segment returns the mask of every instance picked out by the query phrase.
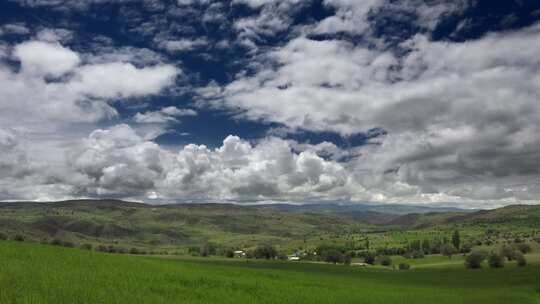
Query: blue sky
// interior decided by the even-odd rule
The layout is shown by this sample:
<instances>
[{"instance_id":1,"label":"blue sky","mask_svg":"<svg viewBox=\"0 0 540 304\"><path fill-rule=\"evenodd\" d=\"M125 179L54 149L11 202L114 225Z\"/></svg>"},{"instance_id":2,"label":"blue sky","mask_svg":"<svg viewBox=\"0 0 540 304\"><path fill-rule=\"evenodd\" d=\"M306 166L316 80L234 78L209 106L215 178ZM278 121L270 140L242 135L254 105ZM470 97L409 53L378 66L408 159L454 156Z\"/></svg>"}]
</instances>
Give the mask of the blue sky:
<instances>
[{"instance_id":1,"label":"blue sky","mask_svg":"<svg viewBox=\"0 0 540 304\"><path fill-rule=\"evenodd\" d=\"M192 201L273 202L300 202L325 201L426 204L479 207L538 202L540 171L535 166L540 158L539 80L540 4L530 1L462 1L242 0L223 1L205 0L93 0L71 1L47 0L10 0L0 3L0 141L0 200L46 200L89 197L114 197L155 203Z\"/></svg>"}]
</instances>

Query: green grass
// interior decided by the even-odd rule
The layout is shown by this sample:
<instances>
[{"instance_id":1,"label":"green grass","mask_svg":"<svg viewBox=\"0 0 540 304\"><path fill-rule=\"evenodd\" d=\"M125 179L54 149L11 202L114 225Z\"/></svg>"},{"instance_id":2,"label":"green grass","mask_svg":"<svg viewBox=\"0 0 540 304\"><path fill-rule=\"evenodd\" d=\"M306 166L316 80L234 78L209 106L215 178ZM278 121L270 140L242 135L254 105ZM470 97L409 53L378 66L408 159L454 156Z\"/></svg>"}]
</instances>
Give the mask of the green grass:
<instances>
[{"instance_id":1,"label":"green grass","mask_svg":"<svg viewBox=\"0 0 540 304\"><path fill-rule=\"evenodd\" d=\"M522 269L511 265L503 269L466 270L462 267L420 268L408 271L396 271L374 268L362 268L309 263L267 262L236 260L183 258L163 258L115 255L28 243L0 242L0 303L196 303L411 303L451 303L498 304L515 303L526 304L540 303L540 265L531 265Z\"/></svg>"}]
</instances>

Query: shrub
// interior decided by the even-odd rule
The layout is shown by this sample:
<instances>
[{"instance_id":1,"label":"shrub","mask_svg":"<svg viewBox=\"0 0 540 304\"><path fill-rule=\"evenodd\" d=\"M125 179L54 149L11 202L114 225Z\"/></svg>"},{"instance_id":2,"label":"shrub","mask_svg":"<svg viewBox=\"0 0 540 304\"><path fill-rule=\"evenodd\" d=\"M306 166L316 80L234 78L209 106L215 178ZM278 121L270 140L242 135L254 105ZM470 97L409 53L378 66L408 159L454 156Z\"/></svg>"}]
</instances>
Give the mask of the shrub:
<instances>
[{"instance_id":1,"label":"shrub","mask_svg":"<svg viewBox=\"0 0 540 304\"><path fill-rule=\"evenodd\" d=\"M92 246L93 247L91 244L85 243L87 244L83 244L79 247L82 249L87 250L92 250Z\"/></svg>"},{"instance_id":2,"label":"shrub","mask_svg":"<svg viewBox=\"0 0 540 304\"><path fill-rule=\"evenodd\" d=\"M456 248L454 246L447 244L443 244L441 247L441 253L442 255L447 257L450 258L457 252Z\"/></svg>"},{"instance_id":3,"label":"shrub","mask_svg":"<svg viewBox=\"0 0 540 304\"><path fill-rule=\"evenodd\" d=\"M225 256L228 258L234 258L234 250L230 249L227 249L225 252Z\"/></svg>"},{"instance_id":4,"label":"shrub","mask_svg":"<svg viewBox=\"0 0 540 304\"><path fill-rule=\"evenodd\" d=\"M468 243L461 245L461 247L460 252L466 254L471 252L472 250L472 246L473 248L472 244Z\"/></svg>"},{"instance_id":5,"label":"shrub","mask_svg":"<svg viewBox=\"0 0 540 304\"><path fill-rule=\"evenodd\" d=\"M62 241L63 240L56 238L52 240L50 244L56 246L62 246Z\"/></svg>"},{"instance_id":6,"label":"shrub","mask_svg":"<svg viewBox=\"0 0 540 304\"><path fill-rule=\"evenodd\" d=\"M504 257L499 254L495 253L491 253L488 257L488 263L491 268L500 268L504 267Z\"/></svg>"},{"instance_id":7,"label":"shrub","mask_svg":"<svg viewBox=\"0 0 540 304\"><path fill-rule=\"evenodd\" d=\"M14 236L13 240L16 241L23 241L25 240L24 236L23 236L19 234L18 234Z\"/></svg>"},{"instance_id":8,"label":"shrub","mask_svg":"<svg viewBox=\"0 0 540 304\"><path fill-rule=\"evenodd\" d=\"M406 263L400 263L399 265L399 269L402 270L408 270L410 269L410 265Z\"/></svg>"},{"instance_id":9,"label":"shrub","mask_svg":"<svg viewBox=\"0 0 540 304\"><path fill-rule=\"evenodd\" d=\"M515 248L519 251L524 254L530 253L532 250L531 246L529 244L523 243L518 243L520 244L516 244Z\"/></svg>"},{"instance_id":10,"label":"shrub","mask_svg":"<svg viewBox=\"0 0 540 304\"><path fill-rule=\"evenodd\" d=\"M129 251L130 254L134 254L135 255L140 253L140 251L136 248L131 248Z\"/></svg>"},{"instance_id":11,"label":"shrub","mask_svg":"<svg viewBox=\"0 0 540 304\"><path fill-rule=\"evenodd\" d=\"M412 252L412 258L415 259L420 259L425 257L424 252L419 250Z\"/></svg>"},{"instance_id":12,"label":"shrub","mask_svg":"<svg viewBox=\"0 0 540 304\"><path fill-rule=\"evenodd\" d=\"M373 265L375 262L375 255L374 257L373 253L367 253L364 258L364 262L367 264Z\"/></svg>"},{"instance_id":13,"label":"shrub","mask_svg":"<svg viewBox=\"0 0 540 304\"><path fill-rule=\"evenodd\" d=\"M6 234L2 233L0 233L0 240L7 240L8 238L8 236Z\"/></svg>"},{"instance_id":14,"label":"shrub","mask_svg":"<svg viewBox=\"0 0 540 304\"><path fill-rule=\"evenodd\" d=\"M188 253L192 255L192 256L196 256L200 254L201 250L201 248L200 247L192 246L194 247L189 247L188 249Z\"/></svg>"},{"instance_id":15,"label":"shrub","mask_svg":"<svg viewBox=\"0 0 540 304\"><path fill-rule=\"evenodd\" d=\"M322 252L323 261L324 260L325 262L337 264L338 263L343 263L344 259L344 257L343 253L335 249L329 249Z\"/></svg>"},{"instance_id":16,"label":"shrub","mask_svg":"<svg viewBox=\"0 0 540 304\"><path fill-rule=\"evenodd\" d=\"M380 261L381 265L386 266L390 266L392 265L392 261L390 257L388 256L384 256L380 258Z\"/></svg>"},{"instance_id":17,"label":"shrub","mask_svg":"<svg viewBox=\"0 0 540 304\"><path fill-rule=\"evenodd\" d=\"M346 265L350 265L352 261L352 255L349 253L348 253L344 255L344 258L343 263Z\"/></svg>"},{"instance_id":18,"label":"shrub","mask_svg":"<svg viewBox=\"0 0 540 304\"><path fill-rule=\"evenodd\" d=\"M278 253L276 249L273 246L269 245L260 245L255 250L254 249L253 256L258 259L263 258L268 259L272 259L276 257Z\"/></svg>"},{"instance_id":19,"label":"shrub","mask_svg":"<svg viewBox=\"0 0 540 304\"><path fill-rule=\"evenodd\" d=\"M62 244L62 246L72 248L76 247L75 246L75 244L73 242L67 241L63 241Z\"/></svg>"},{"instance_id":20,"label":"shrub","mask_svg":"<svg viewBox=\"0 0 540 304\"><path fill-rule=\"evenodd\" d=\"M485 252L479 251L473 251L467 256L465 260L465 264L466 268L472 269L476 269L481 268L481 263L485 260L486 256Z\"/></svg>"},{"instance_id":21,"label":"shrub","mask_svg":"<svg viewBox=\"0 0 540 304\"><path fill-rule=\"evenodd\" d=\"M501 247L500 251L500 255L506 258L510 261L515 259L516 251L511 246L505 245Z\"/></svg>"},{"instance_id":22,"label":"shrub","mask_svg":"<svg viewBox=\"0 0 540 304\"><path fill-rule=\"evenodd\" d=\"M200 250L199 254L204 257L211 256L215 255L217 250L217 246L216 245L211 243L208 243L206 244L200 248Z\"/></svg>"},{"instance_id":23,"label":"shrub","mask_svg":"<svg viewBox=\"0 0 540 304\"><path fill-rule=\"evenodd\" d=\"M516 261L518 266L522 267L527 265L527 262L525 257L521 252L517 252L515 256Z\"/></svg>"}]
</instances>

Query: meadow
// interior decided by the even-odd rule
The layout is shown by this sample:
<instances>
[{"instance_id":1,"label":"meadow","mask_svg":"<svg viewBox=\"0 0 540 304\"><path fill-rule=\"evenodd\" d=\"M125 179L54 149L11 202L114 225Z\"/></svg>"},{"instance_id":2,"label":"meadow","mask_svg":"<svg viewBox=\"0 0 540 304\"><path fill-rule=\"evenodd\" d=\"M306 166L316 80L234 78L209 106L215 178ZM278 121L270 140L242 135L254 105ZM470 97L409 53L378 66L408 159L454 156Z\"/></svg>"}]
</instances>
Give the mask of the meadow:
<instances>
[{"instance_id":1,"label":"meadow","mask_svg":"<svg viewBox=\"0 0 540 304\"><path fill-rule=\"evenodd\" d=\"M485 268L477 270L465 269L458 257L454 257L450 266L443 264L449 260L441 257L433 257L418 263L425 263L424 267L415 264L412 270L401 271L378 267L360 267L315 263L268 261L237 259L139 256L110 254L77 249L23 242L0 241L0 303L55 303L280 303L440 303L506 304L511 303L529 304L540 303L540 267L538 255L527 256L530 263L527 267L517 267L511 263L500 269Z\"/></svg>"}]
</instances>

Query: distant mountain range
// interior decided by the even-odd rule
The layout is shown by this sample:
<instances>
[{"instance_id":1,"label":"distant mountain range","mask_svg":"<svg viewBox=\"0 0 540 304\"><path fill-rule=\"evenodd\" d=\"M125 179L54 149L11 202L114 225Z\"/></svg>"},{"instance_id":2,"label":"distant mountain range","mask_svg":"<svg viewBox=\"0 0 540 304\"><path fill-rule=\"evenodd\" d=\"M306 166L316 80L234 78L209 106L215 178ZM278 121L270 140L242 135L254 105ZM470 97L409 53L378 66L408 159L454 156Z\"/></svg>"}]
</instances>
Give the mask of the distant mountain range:
<instances>
[{"instance_id":1,"label":"distant mountain range","mask_svg":"<svg viewBox=\"0 0 540 304\"><path fill-rule=\"evenodd\" d=\"M438 207L415 205L393 204L382 204L378 205L372 204L336 204L332 203L322 204L304 204L300 205L296 204L288 204L284 203L282 204L267 204L252 206L258 208L265 208L288 212L339 212L356 211L375 212L396 215L402 215L414 213L425 214L423 213L446 212L474 212L479 210L469 209L464 209L449 207Z\"/></svg>"}]
</instances>

